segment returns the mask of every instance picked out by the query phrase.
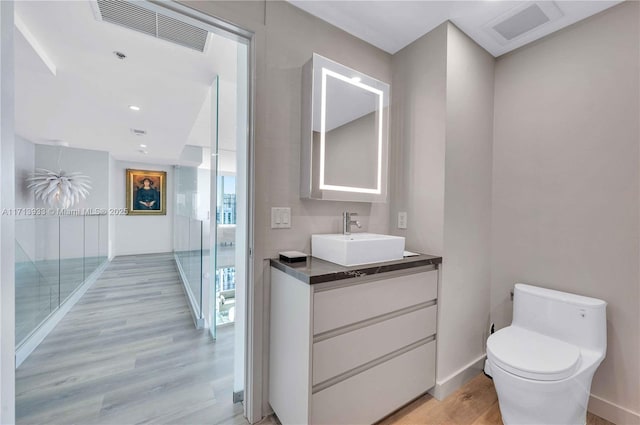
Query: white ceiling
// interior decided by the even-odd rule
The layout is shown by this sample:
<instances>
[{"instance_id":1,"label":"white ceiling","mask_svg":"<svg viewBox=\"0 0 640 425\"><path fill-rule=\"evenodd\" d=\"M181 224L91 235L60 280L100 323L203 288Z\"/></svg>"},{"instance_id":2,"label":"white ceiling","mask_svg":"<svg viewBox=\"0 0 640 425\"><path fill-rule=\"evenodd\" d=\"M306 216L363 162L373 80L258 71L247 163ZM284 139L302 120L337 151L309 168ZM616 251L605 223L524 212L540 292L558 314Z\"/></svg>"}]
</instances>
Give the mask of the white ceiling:
<instances>
[{"instance_id":1,"label":"white ceiling","mask_svg":"<svg viewBox=\"0 0 640 425\"><path fill-rule=\"evenodd\" d=\"M96 20L91 3L87 1L36 2L16 2L16 15L28 29L40 49L56 67L55 76L20 31L16 31L16 133L36 143L48 143L54 140L61 140L73 147L110 151L116 158L148 162L175 163L185 144L208 145L211 136L193 128L210 132L210 117L201 112L210 100L210 87L219 73L223 87L235 91L237 42L210 33L207 51L202 53L109 23ZM230 125L220 137L232 142L236 129ZM131 128L144 129L148 135L138 137L131 132ZM124 52L128 57L121 61L112 54L115 50ZM147 144L148 155L138 152L140 144ZM128 105L138 105L142 109L137 112L129 110Z\"/></svg>"},{"instance_id":2,"label":"white ceiling","mask_svg":"<svg viewBox=\"0 0 640 425\"><path fill-rule=\"evenodd\" d=\"M503 16L508 16L516 10L534 2L529 1L489 0L463 1L400 1L396 0L366 1L344 1L288 0L292 4L391 54L395 53L444 22L449 20L494 56L499 56L610 7L621 2L598 0L583 1L577 0L561 0L555 2L563 14L559 19L540 26L514 39L506 45L502 45L484 29L486 25Z\"/></svg>"},{"instance_id":3,"label":"white ceiling","mask_svg":"<svg viewBox=\"0 0 640 425\"><path fill-rule=\"evenodd\" d=\"M16 133L39 144L60 140L74 147L111 151L115 158L147 162L175 163L185 144L207 146L216 127L212 122L210 87L216 75L220 75L220 104L227 106L220 109L219 147L225 151L234 151L236 132L235 102L238 44L233 41L211 33L207 51L202 53L105 22L96 20L90 1L16 1L16 15L32 35L31 44L16 30ZM564 16L503 46L482 29L486 24L527 3L519 1L309 1L292 0L293 4L391 53L395 52L449 19L489 51L496 56L618 3L618 1L556 1ZM146 129L147 136L134 136L130 128ZM123 51L128 57L123 62L113 55L114 50ZM138 152L141 143L147 145L148 155ZM130 104L138 105L143 109L138 112L127 109ZM55 66L55 76L47 65ZM50 62L41 60L43 53Z\"/></svg>"}]
</instances>

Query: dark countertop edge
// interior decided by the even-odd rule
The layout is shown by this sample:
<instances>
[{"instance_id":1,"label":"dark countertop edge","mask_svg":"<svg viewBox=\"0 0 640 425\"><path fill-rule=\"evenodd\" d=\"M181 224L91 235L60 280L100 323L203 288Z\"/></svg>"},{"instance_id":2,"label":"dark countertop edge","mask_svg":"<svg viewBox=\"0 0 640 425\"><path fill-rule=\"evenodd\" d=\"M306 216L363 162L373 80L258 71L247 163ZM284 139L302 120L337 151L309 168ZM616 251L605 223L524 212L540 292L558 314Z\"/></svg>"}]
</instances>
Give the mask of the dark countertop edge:
<instances>
[{"instance_id":1,"label":"dark countertop edge","mask_svg":"<svg viewBox=\"0 0 640 425\"><path fill-rule=\"evenodd\" d=\"M421 254L417 256L407 257L400 260L347 267L309 256L305 262L293 263L288 263L276 258L270 259L270 265L275 268L305 283L312 284L316 284L335 281L376 274L431 265L438 265L442 263L442 257ZM314 265L317 265L317 270L314 271Z\"/></svg>"}]
</instances>

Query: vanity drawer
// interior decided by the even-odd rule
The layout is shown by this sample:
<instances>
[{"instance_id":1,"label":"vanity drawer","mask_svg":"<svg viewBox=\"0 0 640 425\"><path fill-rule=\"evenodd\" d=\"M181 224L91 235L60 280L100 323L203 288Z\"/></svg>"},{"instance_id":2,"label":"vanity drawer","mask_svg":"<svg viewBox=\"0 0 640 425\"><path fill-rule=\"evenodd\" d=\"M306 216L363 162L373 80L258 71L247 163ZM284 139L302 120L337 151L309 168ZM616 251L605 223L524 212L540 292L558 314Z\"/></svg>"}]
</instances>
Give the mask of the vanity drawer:
<instances>
[{"instance_id":1,"label":"vanity drawer","mask_svg":"<svg viewBox=\"0 0 640 425\"><path fill-rule=\"evenodd\" d=\"M312 395L311 424L371 424L387 415L428 390L435 384L435 341L432 341L325 389Z\"/></svg>"},{"instance_id":2,"label":"vanity drawer","mask_svg":"<svg viewBox=\"0 0 640 425\"><path fill-rule=\"evenodd\" d=\"M400 349L436 333L436 320L437 306L434 305L407 313L317 342L313 344L313 386L392 352Z\"/></svg>"},{"instance_id":3,"label":"vanity drawer","mask_svg":"<svg viewBox=\"0 0 640 425\"><path fill-rule=\"evenodd\" d=\"M346 287L321 291L314 294L314 300L313 327L315 335L324 332L377 316L436 299L437 295L437 270L424 272L395 277L371 282L352 285Z\"/></svg>"}]
</instances>

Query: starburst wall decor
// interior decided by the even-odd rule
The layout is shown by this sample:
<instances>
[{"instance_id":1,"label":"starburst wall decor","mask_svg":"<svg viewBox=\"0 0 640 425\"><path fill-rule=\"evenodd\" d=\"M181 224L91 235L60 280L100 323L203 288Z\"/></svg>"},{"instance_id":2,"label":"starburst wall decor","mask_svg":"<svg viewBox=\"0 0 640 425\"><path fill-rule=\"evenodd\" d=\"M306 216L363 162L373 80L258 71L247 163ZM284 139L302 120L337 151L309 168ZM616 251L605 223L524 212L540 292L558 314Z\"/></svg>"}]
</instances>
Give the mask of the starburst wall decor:
<instances>
[{"instance_id":1,"label":"starburst wall decor","mask_svg":"<svg viewBox=\"0 0 640 425\"><path fill-rule=\"evenodd\" d=\"M89 177L79 172L75 172L67 173L64 171L55 172L47 169L39 168L26 180L30 182L27 187L34 192L36 199L39 199L51 207L69 208L75 205L82 199L86 199L91 188L91 181Z\"/></svg>"}]
</instances>

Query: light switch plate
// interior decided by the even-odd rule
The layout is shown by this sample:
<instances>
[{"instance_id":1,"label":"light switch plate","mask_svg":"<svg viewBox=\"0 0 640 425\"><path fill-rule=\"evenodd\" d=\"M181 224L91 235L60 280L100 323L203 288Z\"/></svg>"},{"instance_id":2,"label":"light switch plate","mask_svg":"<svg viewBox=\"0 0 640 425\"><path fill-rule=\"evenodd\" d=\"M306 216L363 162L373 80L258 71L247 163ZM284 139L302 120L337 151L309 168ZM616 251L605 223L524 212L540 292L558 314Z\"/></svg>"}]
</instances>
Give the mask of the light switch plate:
<instances>
[{"instance_id":1,"label":"light switch plate","mask_svg":"<svg viewBox=\"0 0 640 425\"><path fill-rule=\"evenodd\" d=\"M291 228L291 209L288 207L271 207L271 229L284 228Z\"/></svg>"},{"instance_id":2,"label":"light switch plate","mask_svg":"<svg viewBox=\"0 0 640 425\"><path fill-rule=\"evenodd\" d=\"M398 215L398 222L397 227L400 229L407 229L407 213L405 212L399 212Z\"/></svg>"}]
</instances>

